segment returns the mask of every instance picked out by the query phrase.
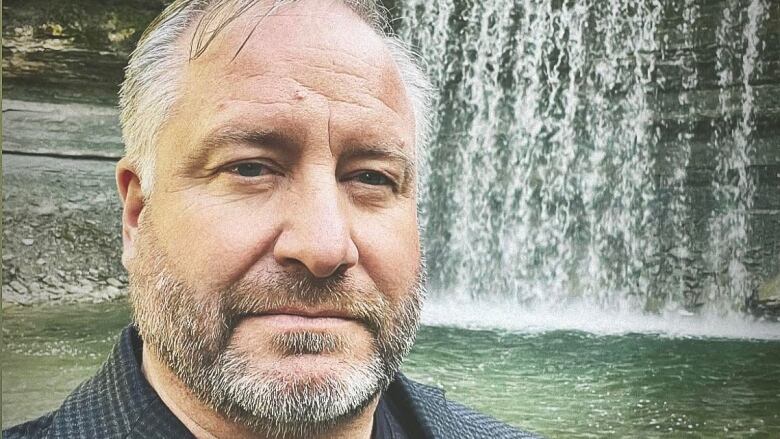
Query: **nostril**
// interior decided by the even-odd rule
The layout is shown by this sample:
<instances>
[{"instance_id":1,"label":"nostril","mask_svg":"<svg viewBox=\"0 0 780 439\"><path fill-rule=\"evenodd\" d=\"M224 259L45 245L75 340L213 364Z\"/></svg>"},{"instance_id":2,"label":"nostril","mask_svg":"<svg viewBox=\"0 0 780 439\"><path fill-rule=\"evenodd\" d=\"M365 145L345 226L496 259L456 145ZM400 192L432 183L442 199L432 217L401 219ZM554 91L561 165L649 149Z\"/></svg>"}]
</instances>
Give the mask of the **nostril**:
<instances>
[{"instance_id":1,"label":"nostril","mask_svg":"<svg viewBox=\"0 0 780 439\"><path fill-rule=\"evenodd\" d=\"M302 265L314 276L320 278L332 276L339 271L345 271L357 263L358 254L356 245L348 235L336 240L332 239L310 238L304 234L287 232L280 236L274 248L274 257L281 266Z\"/></svg>"}]
</instances>

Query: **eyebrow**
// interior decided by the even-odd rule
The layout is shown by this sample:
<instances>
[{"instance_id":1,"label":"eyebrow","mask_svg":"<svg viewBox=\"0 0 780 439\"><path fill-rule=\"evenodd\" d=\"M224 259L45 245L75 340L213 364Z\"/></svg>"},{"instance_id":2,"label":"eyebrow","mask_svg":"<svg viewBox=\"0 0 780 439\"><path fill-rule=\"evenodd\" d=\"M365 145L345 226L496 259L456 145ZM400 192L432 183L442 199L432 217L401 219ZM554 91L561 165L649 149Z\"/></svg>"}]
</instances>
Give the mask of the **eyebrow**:
<instances>
[{"instance_id":1,"label":"eyebrow","mask_svg":"<svg viewBox=\"0 0 780 439\"><path fill-rule=\"evenodd\" d=\"M403 176L404 180L415 175L416 168L415 161L398 143L390 142L385 142L376 144L352 144L343 148L341 152L340 159L348 160L349 159L379 159L393 161L401 164L403 169Z\"/></svg>"},{"instance_id":2,"label":"eyebrow","mask_svg":"<svg viewBox=\"0 0 780 439\"><path fill-rule=\"evenodd\" d=\"M208 133L198 144L197 148L186 156L187 164L194 165L201 165L206 163L211 154L230 145L243 144L263 148L282 149L295 150L297 143L294 138L279 132L271 130L255 129L248 129L236 127L219 127Z\"/></svg>"}]
</instances>

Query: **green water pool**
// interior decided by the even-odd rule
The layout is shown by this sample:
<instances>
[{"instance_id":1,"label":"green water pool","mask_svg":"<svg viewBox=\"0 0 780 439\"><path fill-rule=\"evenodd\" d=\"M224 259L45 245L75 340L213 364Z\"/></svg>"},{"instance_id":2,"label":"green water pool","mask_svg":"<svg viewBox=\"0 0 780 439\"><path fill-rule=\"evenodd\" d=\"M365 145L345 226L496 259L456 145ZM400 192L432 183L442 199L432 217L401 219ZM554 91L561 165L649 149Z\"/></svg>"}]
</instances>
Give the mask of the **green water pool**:
<instances>
[{"instance_id":1,"label":"green water pool","mask_svg":"<svg viewBox=\"0 0 780 439\"><path fill-rule=\"evenodd\" d=\"M534 333L500 330L472 330L453 327L423 326L415 348L403 369L412 378L444 388L448 396L503 420L554 438L629 437L780 437L780 341L671 337L635 334L597 335L576 331L542 331ZM130 316L124 302L98 304L12 308L3 310L2 419L4 427L40 415L56 406L72 388L92 373L103 360Z\"/></svg>"}]
</instances>

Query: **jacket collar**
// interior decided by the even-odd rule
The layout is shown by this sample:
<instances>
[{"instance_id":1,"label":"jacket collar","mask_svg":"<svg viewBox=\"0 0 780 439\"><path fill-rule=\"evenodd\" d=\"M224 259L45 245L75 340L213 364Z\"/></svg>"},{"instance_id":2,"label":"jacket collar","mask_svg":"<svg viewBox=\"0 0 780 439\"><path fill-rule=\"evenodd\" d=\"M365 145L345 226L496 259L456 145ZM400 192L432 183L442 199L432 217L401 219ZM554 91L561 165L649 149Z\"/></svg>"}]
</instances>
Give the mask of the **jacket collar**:
<instances>
[{"instance_id":1,"label":"jacket collar","mask_svg":"<svg viewBox=\"0 0 780 439\"><path fill-rule=\"evenodd\" d=\"M189 430L173 414L162 401L143 375L140 365L142 343L134 326L128 326L121 333L119 342L113 349L107 360L94 376L80 385L64 402L52 420L52 427L49 431L51 437L107 437L140 438L166 437L189 438L193 437Z\"/></svg>"},{"instance_id":2,"label":"jacket collar","mask_svg":"<svg viewBox=\"0 0 780 439\"><path fill-rule=\"evenodd\" d=\"M425 437L429 439L450 438L459 431L460 419L453 414L448 405L444 390L413 381L402 374L398 373L395 381L391 387L391 391L396 391L399 397L404 399L417 421Z\"/></svg>"}]
</instances>

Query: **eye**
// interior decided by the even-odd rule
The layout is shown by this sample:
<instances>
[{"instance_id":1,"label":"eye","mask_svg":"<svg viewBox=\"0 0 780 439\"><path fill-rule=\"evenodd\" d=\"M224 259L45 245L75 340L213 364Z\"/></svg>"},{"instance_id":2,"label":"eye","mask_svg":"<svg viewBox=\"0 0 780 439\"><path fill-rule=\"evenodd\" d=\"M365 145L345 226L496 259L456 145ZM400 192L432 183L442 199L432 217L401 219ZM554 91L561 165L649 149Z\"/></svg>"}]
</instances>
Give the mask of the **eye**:
<instances>
[{"instance_id":1,"label":"eye","mask_svg":"<svg viewBox=\"0 0 780 439\"><path fill-rule=\"evenodd\" d=\"M393 185L390 179L384 175L378 172L367 171L363 171L355 175L355 179L361 183L378 186L381 185Z\"/></svg>"},{"instance_id":2,"label":"eye","mask_svg":"<svg viewBox=\"0 0 780 439\"><path fill-rule=\"evenodd\" d=\"M231 166L228 170L233 173L234 173L243 177L256 177L267 174L269 170L265 165L255 162L247 162L245 163L241 163Z\"/></svg>"}]
</instances>

